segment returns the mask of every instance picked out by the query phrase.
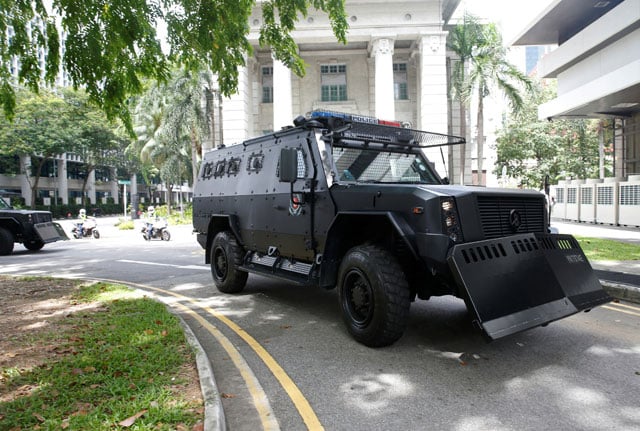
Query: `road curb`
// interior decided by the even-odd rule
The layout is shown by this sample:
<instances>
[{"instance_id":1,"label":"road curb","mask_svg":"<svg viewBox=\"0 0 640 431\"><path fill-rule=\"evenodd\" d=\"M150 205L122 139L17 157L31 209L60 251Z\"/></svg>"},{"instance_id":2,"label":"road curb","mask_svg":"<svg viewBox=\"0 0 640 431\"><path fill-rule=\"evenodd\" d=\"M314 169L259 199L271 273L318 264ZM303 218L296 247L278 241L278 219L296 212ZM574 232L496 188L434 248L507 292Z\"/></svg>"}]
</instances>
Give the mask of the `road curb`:
<instances>
[{"instance_id":1,"label":"road curb","mask_svg":"<svg viewBox=\"0 0 640 431\"><path fill-rule=\"evenodd\" d=\"M600 280L601 284L607 293L611 296L617 299L623 300L636 303L640 303L640 288L633 286L621 283L617 283L605 280Z\"/></svg>"},{"instance_id":2,"label":"road curb","mask_svg":"<svg viewBox=\"0 0 640 431\"><path fill-rule=\"evenodd\" d=\"M179 318L188 342L196 353L196 362L204 403L204 431L226 431L226 422L221 397L216 384L212 368L208 358L202 346L189 326L180 316L174 313Z\"/></svg>"}]
</instances>

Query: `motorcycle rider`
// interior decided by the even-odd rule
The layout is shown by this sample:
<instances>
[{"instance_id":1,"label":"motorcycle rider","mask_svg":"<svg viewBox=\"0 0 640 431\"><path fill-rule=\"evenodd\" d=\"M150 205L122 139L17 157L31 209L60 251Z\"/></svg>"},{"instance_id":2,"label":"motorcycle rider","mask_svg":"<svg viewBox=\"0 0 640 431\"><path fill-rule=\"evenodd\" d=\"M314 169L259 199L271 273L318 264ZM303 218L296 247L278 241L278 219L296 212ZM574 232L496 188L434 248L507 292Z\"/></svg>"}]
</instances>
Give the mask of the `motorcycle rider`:
<instances>
[{"instance_id":1,"label":"motorcycle rider","mask_svg":"<svg viewBox=\"0 0 640 431\"><path fill-rule=\"evenodd\" d=\"M79 211L79 214L78 219L79 217L78 229L80 238L82 238L84 233L84 225L87 220L86 210L82 207Z\"/></svg>"},{"instance_id":2,"label":"motorcycle rider","mask_svg":"<svg viewBox=\"0 0 640 431\"><path fill-rule=\"evenodd\" d=\"M154 232L154 222L158 220L159 218L155 212L155 208L152 205L147 208L146 220L147 228L147 235L150 240L153 236Z\"/></svg>"}]
</instances>

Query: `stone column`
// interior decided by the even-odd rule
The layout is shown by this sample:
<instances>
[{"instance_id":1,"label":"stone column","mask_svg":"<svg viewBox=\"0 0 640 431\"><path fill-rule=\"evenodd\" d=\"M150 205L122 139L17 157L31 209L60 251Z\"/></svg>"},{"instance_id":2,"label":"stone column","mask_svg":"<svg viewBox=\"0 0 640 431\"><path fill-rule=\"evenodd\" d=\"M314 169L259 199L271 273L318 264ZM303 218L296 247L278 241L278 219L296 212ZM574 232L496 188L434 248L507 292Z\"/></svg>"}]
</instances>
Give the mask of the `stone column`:
<instances>
[{"instance_id":1,"label":"stone column","mask_svg":"<svg viewBox=\"0 0 640 431\"><path fill-rule=\"evenodd\" d=\"M292 96L292 81L291 72L289 68L285 66L282 62L273 58L273 130L278 131L283 127L293 125Z\"/></svg>"},{"instance_id":2,"label":"stone column","mask_svg":"<svg viewBox=\"0 0 640 431\"><path fill-rule=\"evenodd\" d=\"M115 167L110 167L110 197L113 197L115 205L119 203L119 188L117 180L117 171Z\"/></svg>"},{"instance_id":3,"label":"stone column","mask_svg":"<svg viewBox=\"0 0 640 431\"><path fill-rule=\"evenodd\" d=\"M30 205L32 196L31 183L31 157L28 155L20 155L20 170L21 174L20 179L21 192L24 199L26 205Z\"/></svg>"},{"instance_id":4,"label":"stone column","mask_svg":"<svg viewBox=\"0 0 640 431\"><path fill-rule=\"evenodd\" d=\"M63 154L60 159L57 160L57 183L58 195L62 200L62 204L67 205L69 204L68 188L67 165L66 154Z\"/></svg>"},{"instance_id":5,"label":"stone column","mask_svg":"<svg viewBox=\"0 0 640 431\"><path fill-rule=\"evenodd\" d=\"M422 34L419 39L418 96L418 129L438 133L446 134L448 130L446 51L446 40L447 32L436 31ZM439 148L435 147L424 152L441 176L447 176L448 172L442 160L447 160L449 147L442 147L442 154Z\"/></svg>"},{"instance_id":6,"label":"stone column","mask_svg":"<svg viewBox=\"0 0 640 431\"><path fill-rule=\"evenodd\" d=\"M87 196L91 205L95 205L96 203L96 198L95 177L95 169L89 173L89 175L87 183Z\"/></svg>"},{"instance_id":7,"label":"stone column","mask_svg":"<svg viewBox=\"0 0 640 431\"><path fill-rule=\"evenodd\" d=\"M224 99L222 106L223 140L223 144L227 146L239 143L245 140L253 134L252 123L252 105L251 100L252 94L251 90L250 67L253 63L252 59L247 59L248 67L239 67L238 72L238 91L230 97Z\"/></svg>"},{"instance_id":8,"label":"stone column","mask_svg":"<svg viewBox=\"0 0 640 431\"><path fill-rule=\"evenodd\" d=\"M375 117L380 119L395 120L395 106L394 91L393 68L394 39L389 38L380 38L372 41L371 46L371 57L374 58L374 85Z\"/></svg>"}]
</instances>

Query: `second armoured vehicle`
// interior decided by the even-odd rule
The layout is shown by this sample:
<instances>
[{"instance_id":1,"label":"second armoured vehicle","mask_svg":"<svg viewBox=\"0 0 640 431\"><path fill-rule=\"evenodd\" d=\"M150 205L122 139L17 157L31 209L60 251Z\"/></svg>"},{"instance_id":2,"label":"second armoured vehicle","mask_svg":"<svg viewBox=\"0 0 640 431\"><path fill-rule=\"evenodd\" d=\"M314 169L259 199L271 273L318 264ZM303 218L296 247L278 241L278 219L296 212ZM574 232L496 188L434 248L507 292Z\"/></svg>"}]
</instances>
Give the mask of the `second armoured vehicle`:
<instances>
[{"instance_id":1,"label":"second armoured vehicle","mask_svg":"<svg viewBox=\"0 0 640 431\"><path fill-rule=\"evenodd\" d=\"M329 289L337 287L343 318L352 337L368 346L387 346L400 338L407 324L411 301L450 294L464 299L475 324L488 339L494 339L548 323L609 301L577 241L569 235L549 234L545 196L540 192L449 185L438 175L423 153L426 147L463 143L462 138L413 130L367 117L316 111L309 116L297 118L293 127L206 153L195 188L192 220L218 290L228 293L240 292L246 284L248 272Z\"/></svg>"},{"instance_id":2,"label":"second armoured vehicle","mask_svg":"<svg viewBox=\"0 0 640 431\"><path fill-rule=\"evenodd\" d=\"M48 211L18 210L11 207L9 203L0 196L0 255L8 255L12 253L14 248L14 243L22 243L28 250L35 251L42 249L44 244L68 238L63 229L59 224L52 221L52 214Z\"/></svg>"}]
</instances>

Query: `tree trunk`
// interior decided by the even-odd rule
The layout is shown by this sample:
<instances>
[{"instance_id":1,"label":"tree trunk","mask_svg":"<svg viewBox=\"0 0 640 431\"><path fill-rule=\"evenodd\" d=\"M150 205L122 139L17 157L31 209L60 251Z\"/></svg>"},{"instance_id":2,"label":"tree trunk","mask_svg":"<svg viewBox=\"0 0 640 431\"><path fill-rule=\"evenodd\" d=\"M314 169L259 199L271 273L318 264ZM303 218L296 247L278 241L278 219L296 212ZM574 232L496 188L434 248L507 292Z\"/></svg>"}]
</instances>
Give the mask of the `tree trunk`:
<instances>
[{"instance_id":1,"label":"tree trunk","mask_svg":"<svg viewBox=\"0 0 640 431\"><path fill-rule=\"evenodd\" d=\"M167 215L171 215L172 203L172 199L173 185L169 184L167 184Z\"/></svg>"},{"instance_id":2,"label":"tree trunk","mask_svg":"<svg viewBox=\"0 0 640 431\"><path fill-rule=\"evenodd\" d=\"M85 209L87 208L86 195L85 190L86 192L86 187L89 177L91 173L95 168L96 167L91 167L86 173L85 177L83 180L81 192L82 196L82 205Z\"/></svg>"},{"instance_id":3,"label":"tree trunk","mask_svg":"<svg viewBox=\"0 0 640 431\"><path fill-rule=\"evenodd\" d=\"M477 185L484 185L483 176L483 165L484 135L483 100L483 90L480 85L480 88L478 94L479 99L478 102L477 125Z\"/></svg>"},{"instance_id":4,"label":"tree trunk","mask_svg":"<svg viewBox=\"0 0 640 431\"><path fill-rule=\"evenodd\" d=\"M208 118L209 128L210 145L206 150L204 144L202 147L202 152L201 157L204 158L204 153L208 150L210 150L216 147L215 142L215 129L216 125L215 116L215 103L214 99L215 95L214 91L210 88L206 88L206 114Z\"/></svg>"},{"instance_id":5,"label":"tree trunk","mask_svg":"<svg viewBox=\"0 0 640 431\"><path fill-rule=\"evenodd\" d=\"M32 190L30 208L35 210L36 206L36 202L38 186L41 175L41 171L43 166L47 159L46 157L43 157L38 164L38 169L37 167L35 178L31 188Z\"/></svg>"},{"instance_id":6,"label":"tree trunk","mask_svg":"<svg viewBox=\"0 0 640 431\"><path fill-rule=\"evenodd\" d=\"M196 134L194 129L192 128L190 133L191 137L191 153L192 175L192 187L195 186L197 179L199 171L198 160L198 142Z\"/></svg>"},{"instance_id":7,"label":"tree trunk","mask_svg":"<svg viewBox=\"0 0 640 431\"><path fill-rule=\"evenodd\" d=\"M465 178L466 156L466 145L467 147L466 138L466 131L467 127L466 120L466 112L465 105L460 99L459 102L460 128L460 136L465 139L465 143L459 146L460 156L460 184L463 185L465 184Z\"/></svg>"},{"instance_id":8,"label":"tree trunk","mask_svg":"<svg viewBox=\"0 0 640 431\"><path fill-rule=\"evenodd\" d=\"M599 155L599 178L604 180L605 176L605 159L604 146L605 124L603 120L600 120L598 130Z\"/></svg>"}]
</instances>

